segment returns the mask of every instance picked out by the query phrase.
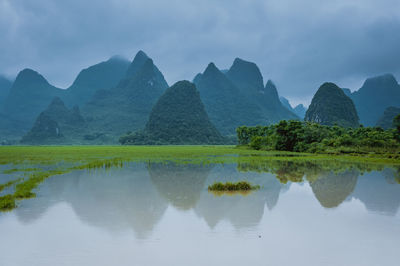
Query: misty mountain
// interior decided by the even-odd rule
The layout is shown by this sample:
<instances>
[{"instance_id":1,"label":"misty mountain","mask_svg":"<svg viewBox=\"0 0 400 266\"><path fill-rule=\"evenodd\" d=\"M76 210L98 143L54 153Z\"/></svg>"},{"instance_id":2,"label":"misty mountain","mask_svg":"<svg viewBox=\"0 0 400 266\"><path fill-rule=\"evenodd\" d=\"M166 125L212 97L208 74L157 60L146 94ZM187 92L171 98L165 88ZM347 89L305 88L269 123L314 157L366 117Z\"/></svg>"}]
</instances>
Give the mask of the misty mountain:
<instances>
[{"instance_id":1,"label":"misty mountain","mask_svg":"<svg viewBox=\"0 0 400 266\"><path fill-rule=\"evenodd\" d=\"M358 126L359 119L353 102L336 84L332 83L323 83L315 94L305 116L305 120L314 122L319 123L323 125L332 125L336 124L345 127L354 127Z\"/></svg>"},{"instance_id":2,"label":"misty mountain","mask_svg":"<svg viewBox=\"0 0 400 266\"><path fill-rule=\"evenodd\" d=\"M82 109L82 113L88 123L91 134L103 133L112 136L120 136L128 131L132 131L144 128L152 108L158 99L168 87L163 75L154 64L152 60L144 52L140 51L135 57L128 69L125 76L116 87L106 90L98 90L93 97Z\"/></svg>"},{"instance_id":3,"label":"misty mountain","mask_svg":"<svg viewBox=\"0 0 400 266\"><path fill-rule=\"evenodd\" d=\"M85 122L79 111L79 107L77 106L70 110L66 107L63 101L59 97L55 97L45 111L44 111L39 115L30 131L22 138L21 143L28 144L55 144L70 143L73 136L80 135L85 124Z\"/></svg>"},{"instance_id":4,"label":"misty mountain","mask_svg":"<svg viewBox=\"0 0 400 266\"><path fill-rule=\"evenodd\" d=\"M7 96L8 96L10 89L12 85L12 82L6 78L2 76L0 76L0 111L2 107Z\"/></svg>"},{"instance_id":5,"label":"misty mountain","mask_svg":"<svg viewBox=\"0 0 400 266\"><path fill-rule=\"evenodd\" d=\"M383 75L367 79L359 90L351 94L351 97L356 107L360 119L360 123L366 126L374 126L382 115L386 108L393 106L394 107L400 107L400 86L392 74Z\"/></svg>"},{"instance_id":6,"label":"misty mountain","mask_svg":"<svg viewBox=\"0 0 400 266\"><path fill-rule=\"evenodd\" d=\"M279 98L283 106L289 110L293 113L297 115L299 118L304 119L305 114L307 110L307 108L305 108L303 104L299 104L295 107L293 108L289 102L289 100L284 97L279 97Z\"/></svg>"},{"instance_id":7,"label":"misty mountain","mask_svg":"<svg viewBox=\"0 0 400 266\"><path fill-rule=\"evenodd\" d=\"M387 107L383 114L378 120L376 124L376 125L385 129L394 128L393 121L396 116L400 114L400 108L394 107Z\"/></svg>"},{"instance_id":8,"label":"misty mountain","mask_svg":"<svg viewBox=\"0 0 400 266\"><path fill-rule=\"evenodd\" d=\"M216 128L210 121L204 107L199 94L194 84L188 81L179 81L171 87L167 89L154 106L152 110L144 131L140 133L135 133L129 136L123 137L120 140L122 144L217 144L223 142L223 138Z\"/></svg>"},{"instance_id":9,"label":"misty mountain","mask_svg":"<svg viewBox=\"0 0 400 266\"><path fill-rule=\"evenodd\" d=\"M224 74L211 62L202 74L198 74L193 80L200 93L201 98L212 122L223 135L235 134L235 130L238 126L245 125L251 126L268 124L283 119L296 119L297 117L283 106L280 102L275 88L271 88L271 84L269 82L265 88L263 84L263 79L259 70L255 64L239 59L235 59L233 66Z\"/></svg>"},{"instance_id":10,"label":"misty mountain","mask_svg":"<svg viewBox=\"0 0 400 266\"><path fill-rule=\"evenodd\" d=\"M51 85L44 77L34 70L28 69L23 69L18 75L12 86L3 106L2 113L6 115L10 119L24 123L26 129L29 129L38 115L46 108L54 97L63 97L65 94L65 90L60 89Z\"/></svg>"},{"instance_id":11,"label":"misty mountain","mask_svg":"<svg viewBox=\"0 0 400 266\"><path fill-rule=\"evenodd\" d=\"M91 99L97 90L102 89L110 89L116 86L121 79L126 75L130 62L123 58L115 56L108 60L89 67L80 72L71 86L67 90L67 92L64 98L65 103L70 106L77 105L81 106Z\"/></svg>"}]
</instances>

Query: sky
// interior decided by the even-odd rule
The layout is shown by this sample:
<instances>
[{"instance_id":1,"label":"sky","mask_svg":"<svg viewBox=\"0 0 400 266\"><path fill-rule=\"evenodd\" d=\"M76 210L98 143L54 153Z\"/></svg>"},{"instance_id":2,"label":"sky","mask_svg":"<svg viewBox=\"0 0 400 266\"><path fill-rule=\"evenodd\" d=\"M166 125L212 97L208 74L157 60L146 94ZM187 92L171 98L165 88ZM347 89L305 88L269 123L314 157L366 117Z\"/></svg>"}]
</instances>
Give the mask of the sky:
<instances>
[{"instance_id":1,"label":"sky","mask_svg":"<svg viewBox=\"0 0 400 266\"><path fill-rule=\"evenodd\" d=\"M309 104L314 93L323 82L330 81L354 91L361 87L365 78L391 72L400 80L400 0L210 0L141 0L102 0L93 1L71 0L66 1L44 0L0 0L0 74L14 78L22 68L31 68L39 72L53 85L64 88L69 86L81 69L105 60L114 55L122 55L131 61L138 50L143 50L151 57L162 72L170 85L181 79L192 80L197 73L203 72L209 62L213 62L221 69L229 68L236 57L255 62L260 68L265 80L272 79L277 86L279 94L288 98L293 105L300 103Z\"/></svg>"}]
</instances>

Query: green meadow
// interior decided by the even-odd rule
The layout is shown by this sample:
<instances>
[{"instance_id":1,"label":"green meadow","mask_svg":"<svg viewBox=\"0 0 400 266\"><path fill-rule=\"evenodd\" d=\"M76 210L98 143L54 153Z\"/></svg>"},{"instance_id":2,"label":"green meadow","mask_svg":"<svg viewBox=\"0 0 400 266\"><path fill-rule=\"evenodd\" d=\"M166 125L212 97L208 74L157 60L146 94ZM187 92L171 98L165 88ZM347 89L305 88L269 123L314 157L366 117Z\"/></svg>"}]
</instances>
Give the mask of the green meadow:
<instances>
[{"instance_id":1,"label":"green meadow","mask_svg":"<svg viewBox=\"0 0 400 266\"><path fill-rule=\"evenodd\" d=\"M373 154L363 154L332 155L252 150L245 147L227 146L2 146L0 150L0 211L8 211L16 208L21 200L35 197L40 184L48 178L54 178L58 176L75 170L120 167L129 162L169 162L197 164L221 164L236 163L239 171L269 171L275 173L281 182L293 181L295 182L302 178L305 173L325 168L330 170L339 171L351 167L355 167L363 171L370 171L390 166L400 170L400 161L397 156Z\"/></svg>"}]
</instances>

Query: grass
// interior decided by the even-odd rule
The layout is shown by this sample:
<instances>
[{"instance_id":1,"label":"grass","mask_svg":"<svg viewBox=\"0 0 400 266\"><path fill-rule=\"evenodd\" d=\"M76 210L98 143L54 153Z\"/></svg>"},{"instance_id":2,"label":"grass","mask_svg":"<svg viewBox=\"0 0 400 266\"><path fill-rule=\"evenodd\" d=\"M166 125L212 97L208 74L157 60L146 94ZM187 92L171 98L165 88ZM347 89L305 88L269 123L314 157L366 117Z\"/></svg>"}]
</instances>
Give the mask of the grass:
<instances>
[{"instance_id":1,"label":"grass","mask_svg":"<svg viewBox=\"0 0 400 266\"><path fill-rule=\"evenodd\" d=\"M269 171L278 173L282 180L294 180L300 167L310 169L309 164L325 165L330 169L341 169L356 166L361 169L368 171L372 169L380 169L387 165L400 168L400 159L396 156L389 156L378 154L367 154L363 155L357 154L336 155L265 151L258 151L228 145L212 146L199 146L184 145L180 146L0 146L0 165L13 165L11 169L2 171L4 175L19 172L23 172L25 176L18 179L0 185L0 191L7 187L15 185L14 192L0 197L0 211L10 210L16 207L19 200L31 198L36 196L35 191L41 183L49 177L70 172L75 170L120 167L127 162L169 162L197 164L214 164L237 163L239 171ZM228 184L227 191L235 191L235 187L242 191L249 191L247 184ZM286 164L293 164L293 173L288 166L281 167ZM218 184L221 189L227 184Z\"/></svg>"},{"instance_id":2,"label":"grass","mask_svg":"<svg viewBox=\"0 0 400 266\"><path fill-rule=\"evenodd\" d=\"M260 189L260 186L258 185L253 185L246 181L239 181L235 183L229 182L224 183L220 182L216 182L208 187L208 190L211 191L247 191Z\"/></svg>"}]
</instances>

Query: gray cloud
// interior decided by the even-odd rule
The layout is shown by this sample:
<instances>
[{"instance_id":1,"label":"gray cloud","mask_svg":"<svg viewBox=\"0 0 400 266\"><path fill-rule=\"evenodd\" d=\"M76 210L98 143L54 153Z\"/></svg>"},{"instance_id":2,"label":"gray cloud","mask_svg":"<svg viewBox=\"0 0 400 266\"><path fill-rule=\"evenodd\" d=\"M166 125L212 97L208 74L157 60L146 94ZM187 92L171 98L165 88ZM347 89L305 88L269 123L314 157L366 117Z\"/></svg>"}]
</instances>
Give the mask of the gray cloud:
<instances>
[{"instance_id":1,"label":"gray cloud","mask_svg":"<svg viewBox=\"0 0 400 266\"><path fill-rule=\"evenodd\" d=\"M131 59L140 48L146 51L154 60L170 84L181 79L191 79L197 72L202 72L211 60L220 68L228 68L236 56L256 62L260 67L265 79L274 79L280 93L295 102L308 102L320 84L325 81L334 81L340 86L358 89L366 77L391 72L400 78L400 0L336 0L330 1L308 0L297 1L281 0L242 0L165 1L159 0L138 1L128 0L112 0L104 1L0 0L0 46L1 52L0 73L15 76L21 68L29 67L39 71L52 83L61 87L67 87L82 68L106 59L115 54L121 54Z\"/></svg>"}]
</instances>

